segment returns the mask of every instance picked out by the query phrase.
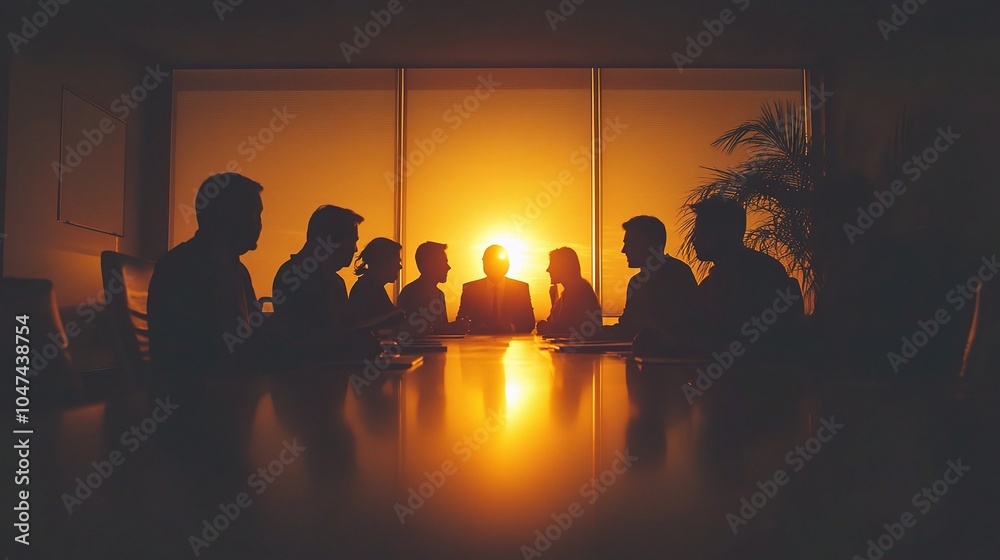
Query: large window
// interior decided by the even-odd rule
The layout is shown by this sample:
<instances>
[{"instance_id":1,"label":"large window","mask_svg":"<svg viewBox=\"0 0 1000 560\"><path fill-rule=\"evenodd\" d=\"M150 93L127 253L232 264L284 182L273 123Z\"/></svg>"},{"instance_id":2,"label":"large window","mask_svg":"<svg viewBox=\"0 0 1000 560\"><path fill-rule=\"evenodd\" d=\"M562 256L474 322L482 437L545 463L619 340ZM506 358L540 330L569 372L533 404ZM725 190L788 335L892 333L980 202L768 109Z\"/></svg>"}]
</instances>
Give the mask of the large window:
<instances>
[{"instance_id":1,"label":"large window","mask_svg":"<svg viewBox=\"0 0 1000 560\"><path fill-rule=\"evenodd\" d=\"M256 250L242 256L258 295L270 294L273 277L279 266L304 244L308 217L322 203L350 207L364 217L360 245L377 236L393 237L395 231L394 188L386 185L383 173L394 168L396 132L396 72L392 70L338 70L334 71L187 71L175 73L171 224L171 247L191 237L197 227L193 210L195 192L204 179L214 173L236 170L263 184L263 230ZM349 286L354 276L344 270Z\"/></svg>"},{"instance_id":2,"label":"large window","mask_svg":"<svg viewBox=\"0 0 1000 560\"><path fill-rule=\"evenodd\" d=\"M407 157L405 170L404 240L410 256L420 242L430 240L447 243L452 269L445 294L450 312L457 312L462 283L482 277L483 250L494 242L505 246L510 254L510 277L528 282L537 320L549 314L548 251L566 245L576 250L590 280L592 187L590 161L574 164L573 153L589 149L591 138L590 70L464 70L411 70L406 75L406 111ZM404 282L418 277L411 258L404 272Z\"/></svg>"},{"instance_id":3,"label":"large window","mask_svg":"<svg viewBox=\"0 0 1000 560\"><path fill-rule=\"evenodd\" d=\"M307 217L322 203L350 207L365 216L360 245L377 236L394 237L405 245L403 284L419 275L412 257L417 246L427 240L448 243L452 272L444 289L453 320L462 284L482 276L481 255L486 246L498 242L511 252L511 277L529 282L537 320L549 314L547 262L549 250L566 245L578 251L585 277L598 288L606 316L621 313L629 271L621 254L622 222L636 214L653 214L668 227L668 252L676 254L681 240L677 216L686 193L709 175L706 167L725 167L739 162L746 154L727 155L709 146L722 132L757 115L763 102L803 99L803 72L796 70L640 69L371 69L367 70L179 71L175 74L171 247L191 236L196 228L193 212L194 191L207 175L235 168L264 185L264 228L258 249L243 256L259 295L268 294L276 268L304 243ZM344 270L349 286L354 277Z\"/></svg>"}]
</instances>

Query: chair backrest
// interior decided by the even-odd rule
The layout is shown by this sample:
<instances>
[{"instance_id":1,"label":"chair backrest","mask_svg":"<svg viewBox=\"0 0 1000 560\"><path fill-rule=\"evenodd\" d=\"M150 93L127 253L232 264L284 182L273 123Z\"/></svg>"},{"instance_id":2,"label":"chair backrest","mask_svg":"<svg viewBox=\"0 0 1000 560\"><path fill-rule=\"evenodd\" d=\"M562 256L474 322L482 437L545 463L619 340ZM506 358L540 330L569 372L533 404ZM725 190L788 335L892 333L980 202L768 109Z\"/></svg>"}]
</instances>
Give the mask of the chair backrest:
<instances>
[{"instance_id":1,"label":"chair backrest","mask_svg":"<svg viewBox=\"0 0 1000 560\"><path fill-rule=\"evenodd\" d=\"M104 251L101 255L101 263L104 286L109 295L108 310L112 315L117 335L119 351L124 368L137 386L142 387L148 383L150 364L147 306L148 290L154 267L153 262L112 251Z\"/></svg>"},{"instance_id":2,"label":"chair backrest","mask_svg":"<svg viewBox=\"0 0 1000 560\"><path fill-rule=\"evenodd\" d=\"M9 344L4 352L13 351L16 356L28 355L30 370L29 384L32 395L44 395L58 405L75 403L82 398L82 383L72 367L69 343L60 315L52 282L46 279L4 278L0 280L0 316L11 334L11 342L17 342L13 349ZM24 337L29 342L14 341L15 333ZM28 353L18 352L17 346L24 346ZM16 359L12 356L6 363L14 365ZM22 321L17 318L26 316Z\"/></svg>"}]
</instances>

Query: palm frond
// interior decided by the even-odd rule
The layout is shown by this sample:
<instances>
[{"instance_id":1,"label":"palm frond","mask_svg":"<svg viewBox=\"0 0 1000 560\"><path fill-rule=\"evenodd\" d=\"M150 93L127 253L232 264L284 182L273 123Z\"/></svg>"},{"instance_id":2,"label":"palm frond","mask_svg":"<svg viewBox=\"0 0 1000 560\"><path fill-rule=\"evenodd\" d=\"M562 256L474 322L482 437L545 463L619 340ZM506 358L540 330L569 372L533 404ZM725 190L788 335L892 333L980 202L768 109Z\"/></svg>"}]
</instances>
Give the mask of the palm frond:
<instances>
[{"instance_id":1,"label":"palm frond","mask_svg":"<svg viewBox=\"0 0 1000 560\"><path fill-rule=\"evenodd\" d=\"M729 169L704 167L710 173L705 182L693 188L686 198L680 212L680 227L683 237L680 254L689 262L696 262L692 240L695 217L690 205L717 195L729 197L743 205L749 215L760 218L761 222L747 232L745 240L748 246L772 256L782 262L791 274L800 278L807 296L813 296L816 285L811 237L815 185L809 157L803 107L790 102L777 101L762 105L760 115L725 132L711 144L729 154L744 146L751 158ZM707 272L708 264L699 262L695 267L701 276Z\"/></svg>"}]
</instances>

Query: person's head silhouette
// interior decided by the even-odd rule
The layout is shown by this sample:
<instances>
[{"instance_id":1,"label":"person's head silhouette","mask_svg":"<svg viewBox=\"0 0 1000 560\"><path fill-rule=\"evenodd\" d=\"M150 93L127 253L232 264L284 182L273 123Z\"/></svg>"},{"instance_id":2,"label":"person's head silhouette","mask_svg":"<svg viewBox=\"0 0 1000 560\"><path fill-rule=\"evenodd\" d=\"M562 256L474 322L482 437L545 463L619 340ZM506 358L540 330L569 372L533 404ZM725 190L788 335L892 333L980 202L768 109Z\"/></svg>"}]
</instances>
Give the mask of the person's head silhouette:
<instances>
[{"instance_id":1,"label":"person's head silhouette","mask_svg":"<svg viewBox=\"0 0 1000 560\"><path fill-rule=\"evenodd\" d=\"M447 281L448 272L451 268L446 254L447 244L428 241L417 247L415 254L415 259L418 270L422 276L427 278L437 283L443 283Z\"/></svg>"},{"instance_id":2,"label":"person's head silhouette","mask_svg":"<svg viewBox=\"0 0 1000 560\"><path fill-rule=\"evenodd\" d=\"M201 185L198 190L195 207L199 233L220 241L235 255L241 255L256 248L262 227L261 215L263 210L261 195L263 188L260 184L242 175L234 173L223 173L209 176Z\"/></svg>"},{"instance_id":3,"label":"person's head silhouette","mask_svg":"<svg viewBox=\"0 0 1000 560\"><path fill-rule=\"evenodd\" d=\"M659 260L665 251L666 235L665 225L658 219L652 216L642 215L631 218L621 225L625 231L621 253L626 255L628 268L640 268L653 257Z\"/></svg>"},{"instance_id":4,"label":"person's head silhouette","mask_svg":"<svg viewBox=\"0 0 1000 560\"><path fill-rule=\"evenodd\" d=\"M486 277L495 282L497 282L504 278L509 270L510 265L507 251L501 245L490 245L485 251L483 257L483 269Z\"/></svg>"},{"instance_id":5,"label":"person's head silhouette","mask_svg":"<svg viewBox=\"0 0 1000 560\"><path fill-rule=\"evenodd\" d=\"M350 265L357 251L358 227L364 218L351 210L331 205L324 205L315 210L309 220L307 228L306 250L312 254L322 249L327 258L323 259L324 266L329 266L334 272Z\"/></svg>"},{"instance_id":6,"label":"person's head silhouette","mask_svg":"<svg viewBox=\"0 0 1000 560\"><path fill-rule=\"evenodd\" d=\"M369 278L380 284L384 284L395 281L402 268L400 253L402 246L398 243L388 238L378 237L368 243L355 260L355 268L354 273L358 276Z\"/></svg>"},{"instance_id":7,"label":"person's head silhouette","mask_svg":"<svg viewBox=\"0 0 1000 560\"><path fill-rule=\"evenodd\" d=\"M572 248L566 247L561 247L550 252L549 255L550 264L546 270L550 275L552 284L565 284L568 282L581 277L581 267L578 255Z\"/></svg>"},{"instance_id":8,"label":"person's head silhouette","mask_svg":"<svg viewBox=\"0 0 1000 560\"><path fill-rule=\"evenodd\" d=\"M741 204L733 199L718 195L690 205L696 216L692 241L698 259L704 261L715 261L743 247L743 240L746 227L746 213Z\"/></svg>"}]
</instances>

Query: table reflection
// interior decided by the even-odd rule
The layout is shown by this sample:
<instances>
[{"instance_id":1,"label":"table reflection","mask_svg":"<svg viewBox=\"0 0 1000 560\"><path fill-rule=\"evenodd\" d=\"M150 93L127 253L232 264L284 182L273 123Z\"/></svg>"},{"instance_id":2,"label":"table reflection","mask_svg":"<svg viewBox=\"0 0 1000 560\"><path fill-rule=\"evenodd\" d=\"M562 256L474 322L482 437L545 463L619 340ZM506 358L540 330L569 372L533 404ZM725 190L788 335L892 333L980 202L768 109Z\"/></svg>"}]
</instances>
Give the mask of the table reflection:
<instances>
[{"instance_id":1,"label":"table reflection","mask_svg":"<svg viewBox=\"0 0 1000 560\"><path fill-rule=\"evenodd\" d=\"M749 558L782 542L775 558L828 548L851 553L867 525L862 521L813 525L831 503L848 506L867 522L900 508L912 489L933 480L946 458L997 456L981 439L950 437L950 426L970 424L941 392L903 391L893 397L863 384L831 383L794 367L757 364L735 366L696 399L683 390L698 378L702 364L642 366L616 355L553 353L532 336L472 337L447 342L447 352L427 353L423 364L408 372L381 371L367 383L356 383L360 368L319 366L287 368L249 379L213 383L192 395L137 394L69 411L38 425L48 432L39 447L38 531L65 537L41 544L47 556L184 558L195 553L189 537L204 538L197 557L245 558L428 557L524 558L542 554L547 558L662 557L667 550L682 558ZM734 535L726 517L779 468L788 470L792 481L746 527ZM847 427L796 472L785 458L833 415ZM124 462L68 514L64 498L115 450L124 454ZM147 420L158 398L181 405L132 450L121 442L124 433ZM244 492L251 503L211 541L203 537L206 527ZM857 458L894 465L892 473L871 484L858 479ZM130 534L110 553L102 534ZM911 422L916 414L931 414L934 424Z\"/></svg>"}]
</instances>

